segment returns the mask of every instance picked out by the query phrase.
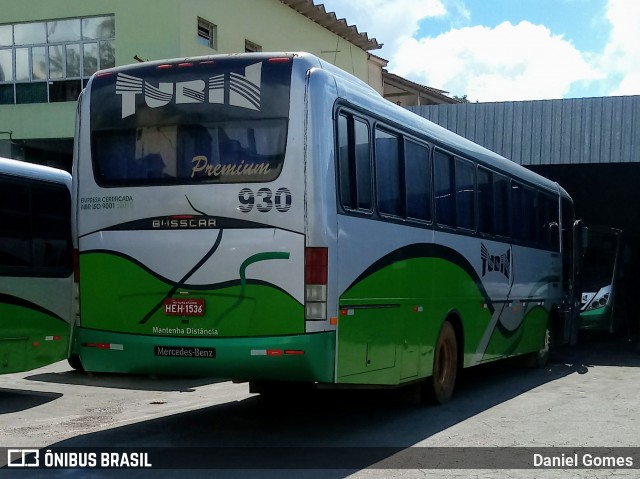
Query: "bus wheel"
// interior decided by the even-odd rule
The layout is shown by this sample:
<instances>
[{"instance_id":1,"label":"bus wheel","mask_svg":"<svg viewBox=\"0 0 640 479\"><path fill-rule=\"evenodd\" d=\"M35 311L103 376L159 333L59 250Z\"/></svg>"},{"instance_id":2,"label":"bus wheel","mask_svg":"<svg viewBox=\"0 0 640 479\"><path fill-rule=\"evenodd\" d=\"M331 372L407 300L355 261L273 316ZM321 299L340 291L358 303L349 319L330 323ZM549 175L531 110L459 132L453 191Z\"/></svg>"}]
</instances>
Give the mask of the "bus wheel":
<instances>
[{"instance_id":1,"label":"bus wheel","mask_svg":"<svg viewBox=\"0 0 640 479\"><path fill-rule=\"evenodd\" d=\"M547 364L549 357L550 353L551 341L551 330L550 326L548 322L544 332L544 340L542 346L538 351L528 354L524 356L524 364L526 367L537 368L544 368Z\"/></svg>"},{"instance_id":2,"label":"bus wheel","mask_svg":"<svg viewBox=\"0 0 640 479\"><path fill-rule=\"evenodd\" d=\"M452 396L454 391L457 373L458 363L457 339L453 326L449 321L444 321L435 349L433 369L432 377L427 382L427 390L429 398L439 404L445 404Z\"/></svg>"},{"instance_id":3,"label":"bus wheel","mask_svg":"<svg viewBox=\"0 0 640 479\"><path fill-rule=\"evenodd\" d=\"M85 372L85 370L81 362L79 355L75 354L71 354L73 355L69 356L68 361L69 365L75 370L79 372Z\"/></svg>"}]
</instances>

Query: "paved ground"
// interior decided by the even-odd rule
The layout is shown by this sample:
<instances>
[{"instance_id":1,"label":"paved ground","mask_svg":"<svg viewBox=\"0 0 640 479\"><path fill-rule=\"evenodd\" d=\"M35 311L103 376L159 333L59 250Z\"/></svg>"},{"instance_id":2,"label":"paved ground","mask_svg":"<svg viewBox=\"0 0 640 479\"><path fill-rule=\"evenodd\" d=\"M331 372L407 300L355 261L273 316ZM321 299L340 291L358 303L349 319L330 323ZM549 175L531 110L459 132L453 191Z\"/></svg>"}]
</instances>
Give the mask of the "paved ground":
<instances>
[{"instance_id":1,"label":"paved ground","mask_svg":"<svg viewBox=\"0 0 640 479\"><path fill-rule=\"evenodd\" d=\"M184 447L205 455L237 450L227 448L250 446L261 452L277 446L276 453L286 454L292 447L305 447L316 455L320 448L358 447L354 451L373 453L355 468L339 462L343 469L300 470L287 473L275 469L261 470L192 471L188 477L376 477L640 477L640 457L633 469L528 470L464 469L453 470L409 468L379 469L376 463L410 447L503 447L526 448L529 455L541 448L640 447L640 353L636 342L620 340L584 344L577 348L556 351L549 366L541 370L525 369L506 363L465 371L454 399L443 407L408 404L401 395L378 391L324 391L310 396L274 402L249 393L247 385L207 379L150 378L113 375L87 376L71 371L65 361L27 373L0 376L0 448L34 448L65 447L74 450L85 447ZM0 477L125 477L124 470L24 470L0 468ZM168 469L127 471L126 477L184 477L184 472ZM473 449L473 454L519 454L522 449ZM6 463L6 452L0 451L0 466Z\"/></svg>"}]
</instances>

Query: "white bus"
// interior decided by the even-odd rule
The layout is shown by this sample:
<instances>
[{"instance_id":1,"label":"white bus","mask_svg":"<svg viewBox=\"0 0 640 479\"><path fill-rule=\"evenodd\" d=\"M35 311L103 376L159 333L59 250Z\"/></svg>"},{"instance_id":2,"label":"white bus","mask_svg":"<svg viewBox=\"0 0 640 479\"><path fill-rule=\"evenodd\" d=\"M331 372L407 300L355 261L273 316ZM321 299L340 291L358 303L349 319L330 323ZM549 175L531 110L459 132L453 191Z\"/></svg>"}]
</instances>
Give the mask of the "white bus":
<instances>
[{"instance_id":1,"label":"white bus","mask_svg":"<svg viewBox=\"0 0 640 479\"><path fill-rule=\"evenodd\" d=\"M286 382L332 385L396 386L424 381L442 403L452 395L457 369L525 353L543 362L548 353L550 331L567 332L561 311L570 283L570 227L573 220L572 202L562 187L387 101L360 80L309 54L263 54L213 56L146 63L97 72L89 82L80 103L74 172L81 310L71 362L87 370L135 373L202 374L250 381L254 390L265 391Z\"/></svg>"},{"instance_id":2,"label":"white bus","mask_svg":"<svg viewBox=\"0 0 640 479\"><path fill-rule=\"evenodd\" d=\"M15 160L0 158L0 373L11 373L30 370L67 358L68 354L73 298L73 278L71 224L71 176L65 171Z\"/></svg>"}]
</instances>

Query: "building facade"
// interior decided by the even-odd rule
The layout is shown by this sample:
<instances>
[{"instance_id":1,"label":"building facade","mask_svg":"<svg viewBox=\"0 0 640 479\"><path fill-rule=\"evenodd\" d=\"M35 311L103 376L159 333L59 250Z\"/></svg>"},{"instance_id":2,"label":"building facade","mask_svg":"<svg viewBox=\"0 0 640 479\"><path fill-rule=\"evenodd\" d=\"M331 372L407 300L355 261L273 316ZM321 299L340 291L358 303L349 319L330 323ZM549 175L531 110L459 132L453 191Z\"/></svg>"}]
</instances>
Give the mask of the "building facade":
<instances>
[{"instance_id":1,"label":"building facade","mask_svg":"<svg viewBox=\"0 0 640 479\"><path fill-rule=\"evenodd\" d=\"M57 0L0 0L0 156L10 157L70 170L77 96L91 75L97 70L141 61L247 51L308 51L351 73L382 91L383 62L368 52L382 47L377 42L310 0L139 0L79 1Z\"/></svg>"}]
</instances>

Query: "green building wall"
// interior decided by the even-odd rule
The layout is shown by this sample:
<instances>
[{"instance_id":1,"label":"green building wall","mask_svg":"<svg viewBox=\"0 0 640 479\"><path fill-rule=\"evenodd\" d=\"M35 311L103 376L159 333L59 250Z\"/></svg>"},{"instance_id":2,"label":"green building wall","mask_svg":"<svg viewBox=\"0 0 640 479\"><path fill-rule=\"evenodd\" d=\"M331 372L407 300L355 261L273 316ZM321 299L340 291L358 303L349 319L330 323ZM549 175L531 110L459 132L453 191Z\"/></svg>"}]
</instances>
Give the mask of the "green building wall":
<instances>
[{"instance_id":1,"label":"green building wall","mask_svg":"<svg viewBox=\"0 0 640 479\"><path fill-rule=\"evenodd\" d=\"M134 56L146 61L168 58L239 52L245 51L245 39L261 46L263 51L305 51L315 54L368 82L368 53L277 0L30 0L0 0L0 24L7 24L111 14L115 15L115 44L116 66L135 63ZM0 132L10 132L15 145L21 140L68 139L73 137L76 102L0 105ZM198 16L217 26L217 51L197 43L197 26ZM0 156L7 156L9 133L2 133L0 137Z\"/></svg>"}]
</instances>

